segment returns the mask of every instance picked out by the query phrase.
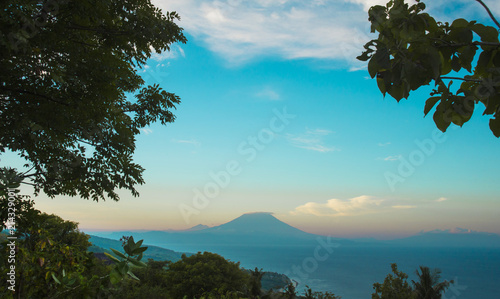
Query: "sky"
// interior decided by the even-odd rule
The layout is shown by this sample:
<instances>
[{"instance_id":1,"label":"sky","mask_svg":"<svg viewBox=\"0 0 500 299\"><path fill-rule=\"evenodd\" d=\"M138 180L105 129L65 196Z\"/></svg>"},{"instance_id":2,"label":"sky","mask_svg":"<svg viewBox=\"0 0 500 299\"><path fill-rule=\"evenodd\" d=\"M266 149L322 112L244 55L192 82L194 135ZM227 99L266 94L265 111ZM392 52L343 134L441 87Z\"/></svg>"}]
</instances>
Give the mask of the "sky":
<instances>
[{"instance_id":1,"label":"sky","mask_svg":"<svg viewBox=\"0 0 500 299\"><path fill-rule=\"evenodd\" d=\"M35 199L37 208L80 223L81 230L184 229L200 224L216 226L249 212L272 212L280 220L308 232L341 237L363 237L390 238L412 235L422 231L460 227L480 231L500 233L500 205L498 175L500 142L488 128L489 117L481 115L485 108L479 106L471 120L461 128L452 125L445 134L437 130L431 116L424 117L423 106L432 88L426 86L399 103L389 96L384 98L366 70L366 65L354 59L361 53L363 44L376 36L369 35L368 8L386 1L366 0L327 1L262 0L250 1L153 0L154 4L166 11L178 11L188 43L173 45L170 52L154 55L140 72L148 84L158 83L163 88L180 96L182 101L175 111L177 121L166 126L156 124L144 129L138 137L135 161L145 167L145 185L138 187L139 199L120 191L121 201L96 202L63 196L50 199L43 194ZM449 21L461 17L493 25L483 8L475 1L458 0L453 2L438 0L426 3L428 12L438 20ZM500 2L485 0L493 12L500 17Z\"/></svg>"}]
</instances>

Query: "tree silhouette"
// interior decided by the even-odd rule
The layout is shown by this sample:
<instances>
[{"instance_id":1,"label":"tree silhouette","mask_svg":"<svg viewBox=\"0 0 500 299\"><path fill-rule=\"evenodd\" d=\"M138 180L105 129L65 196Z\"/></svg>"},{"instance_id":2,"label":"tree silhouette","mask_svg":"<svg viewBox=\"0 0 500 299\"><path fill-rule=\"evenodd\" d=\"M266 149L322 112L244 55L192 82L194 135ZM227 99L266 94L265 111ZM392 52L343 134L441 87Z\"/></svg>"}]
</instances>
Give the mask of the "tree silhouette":
<instances>
[{"instance_id":1,"label":"tree silhouette","mask_svg":"<svg viewBox=\"0 0 500 299\"><path fill-rule=\"evenodd\" d=\"M415 292L417 296L417 299L439 299L442 297L442 293L452 284L453 284L453 280L449 281L444 281L440 282L441 275L440 277L441 270L437 269L430 270L430 268L425 266L420 266L420 273L417 269L416 273L419 279L417 282L413 281Z\"/></svg>"}]
</instances>

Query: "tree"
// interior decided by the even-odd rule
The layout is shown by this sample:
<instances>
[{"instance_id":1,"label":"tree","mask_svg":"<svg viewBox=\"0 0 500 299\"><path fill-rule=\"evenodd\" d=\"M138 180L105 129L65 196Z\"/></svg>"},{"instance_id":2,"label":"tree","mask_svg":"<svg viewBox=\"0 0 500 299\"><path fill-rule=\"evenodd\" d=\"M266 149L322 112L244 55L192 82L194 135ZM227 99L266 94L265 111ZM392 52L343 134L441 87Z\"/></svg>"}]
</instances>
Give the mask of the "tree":
<instances>
[{"instance_id":1,"label":"tree","mask_svg":"<svg viewBox=\"0 0 500 299\"><path fill-rule=\"evenodd\" d=\"M15 244L15 253L12 257L15 261L15 297L21 298L38 298L53 297L64 290L63 286L54 281L52 275L68 274L69 281L78 275L88 275L97 262L90 253L86 251L89 245L88 236L78 231L76 222L62 220L59 216L45 214L35 210L29 216L32 225L26 226L16 226L16 240L12 243L7 239L1 246L2 255L13 246L6 246ZM11 263L5 257L1 259L2 269L9 269ZM2 288L5 292L2 297L7 297L14 292L6 288Z\"/></svg>"},{"instance_id":2,"label":"tree","mask_svg":"<svg viewBox=\"0 0 500 299\"><path fill-rule=\"evenodd\" d=\"M108 298L114 289L113 285L127 277L135 277L131 271L132 267L146 267L141 261L142 254L148 247L142 247L142 241L134 242L133 237L129 237L123 248L125 254L111 248L117 257L109 256L115 263L110 267L105 267L103 263L87 250L91 244L88 240L89 236L79 231L77 223L64 220L58 216L43 213L33 208L33 200L20 200L17 193L0 188L0 202L7 202L7 197L15 199L8 202L21 203L14 205L16 217L7 221L8 236L0 238L0 273L11 273L6 280L0 281L0 298L7 298L74 298Z\"/></svg>"},{"instance_id":3,"label":"tree","mask_svg":"<svg viewBox=\"0 0 500 299\"><path fill-rule=\"evenodd\" d=\"M379 283L374 283L373 287L375 291L372 295L372 299L416 299L415 294L412 288L407 281L408 275L401 271L398 271L396 262L391 264L392 274L388 274L384 280L383 284Z\"/></svg>"},{"instance_id":4,"label":"tree","mask_svg":"<svg viewBox=\"0 0 500 299\"><path fill-rule=\"evenodd\" d=\"M262 278L264 274L264 273L261 268L260 271L256 266L255 270L250 270L250 279L249 283L250 287L250 295L255 298L257 298L261 296L262 292Z\"/></svg>"},{"instance_id":5,"label":"tree","mask_svg":"<svg viewBox=\"0 0 500 299\"><path fill-rule=\"evenodd\" d=\"M417 269L416 273L419 279L417 282L413 281L414 286L417 297L417 299L439 299L442 297L442 293L452 284L453 284L453 280L440 282L439 283L441 270L435 269L431 271L428 267L420 266L420 273Z\"/></svg>"},{"instance_id":6,"label":"tree","mask_svg":"<svg viewBox=\"0 0 500 299\"><path fill-rule=\"evenodd\" d=\"M500 53L499 32L493 27L462 19L456 19L451 24L438 22L428 14L423 12L426 5L418 0L416 4L410 6L402 0L390 0L385 7L378 5L370 8L368 13L372 33L378 32L378 38L365 44L365 50L357 59L368 62L368 70L371 77L376 79L378 87L383 94L387 93L398 101L409 96L411 92L434 81L435 87L425 104L424 115L426 115L436 106L433 118L436 125L444 133L451 123L461 126L471 118L476 104L482 103L485 107L483 114L494 116L489 122L489 126L495 137L500 137ZM484 8L499 29L500 25L486 5L481 0L477 0ZM460 87L452 89L453 80L461 81ZM453 76L445 76L454 71Z\"/></svg>"},{"instance_id":7,"label":"tree","mask_svg":"<svg viewBox=\"0 0 500 299\"><path fill-rule=\"evenodd\" d=\"M108 198L119 200L116 189L128 189L134 196L138 195L135 186L144 182L142 175L144 169L133 161L132 156L135 149L135 136L140 133L140 129L158 121L164 125L174 121L175 117L172 111L180 101L179 97L162 89L159 85L144 86L145 82L138 73L153 52L169 51L172 43L186 41L181 29L174 21L180 17L174 12L163 13L148 0L82 0L78 1L58 0L3 0L0 5L0 116L0 152L11 151L17 153L26 160L27 171L17 171L18 180L34 186L36 194L42 191L51 196L62 194L96 200ZM1 168L0 174L7 172L8 168Z\"/></svg>"},{"instance_id":8,"label":"tree","mask_svg":"<svg viewBox=\"0 0 500 299\"><path fill-rule=\"evenodd\" d=\"M305 293L303 297L301 298L308 299L341 299L341 297L340 296L336 296L332 293L328 292L317 292L313 291L310 287L306 285Z\"/></svg>"},{"instance_id":9,"label":"tree","mask_svg":"<svg viewBox=\"0 0 500 299\"><path fill-rule=\"evenodd\" d=\"M117 298L129 299L138 298L170 298L168 295L168 289L169 283L167 279L167 273L166 268L170 261L155 261L152 259L148 259L147 267L135 270L134 273L140 280L139 281L123 280L118 289L114 294Z\"/></svg>"},{"instance_id":10,"label":"tree","mask_svg":"<svg viewBox=\"0 0 500 299\"><path fill-rule=\"evenodd\" d=\"M290 282L285 288L284 297L288 299L293 299L297 297L297 293L296 288L294 282Z\"/></svg>"},{"instance_id":11,"label":"tree","mask_svg":"<svg viewBox=\"0 0 500 299\"><path fill-rule=\"evenodd\" d=\"M199 298L204 295L208 296L222 293L245 292L247 287L249 276L245 271L241 269L238 263L228 261L221 256L214 253L207 252L199 253L189 256L183 255L182 259L168 266L167 276L167 280L170 286L170 296L173 298L184 298L185 295L188 299L195 298Z\"/></svg>"}]
</instances>

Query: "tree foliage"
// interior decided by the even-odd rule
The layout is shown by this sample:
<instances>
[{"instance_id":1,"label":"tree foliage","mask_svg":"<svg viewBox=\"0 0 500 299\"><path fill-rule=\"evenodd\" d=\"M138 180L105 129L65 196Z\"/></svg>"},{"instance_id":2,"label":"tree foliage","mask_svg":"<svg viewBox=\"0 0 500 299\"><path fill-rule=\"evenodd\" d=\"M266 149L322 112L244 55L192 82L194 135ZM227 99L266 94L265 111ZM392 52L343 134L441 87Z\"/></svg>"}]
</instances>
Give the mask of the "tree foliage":
<instances>
[{"instance_id":1,"label":"tree foliage","mask_svg":"<svg viewBox=\"0 0 500 299\"><path fill-rule=\"evenodd\" d=\"M3 0L0 5L0 113L0 152L11 151L17 153L26 160L29 171L18 174L22 180L30 180L37 193L42 190L49 196L62 194L98 200L107 197L118 200L116 189L123 188L131 191L134 196L138 194L134 186L143 183L143 168L131 159L135 149L135 137L141 129L156 121L166 125L176 119L172 112L180 101L179 97L162 89L159 85L146 86L138 71L146 62L153 52L169 51L172 43L186 41L181 29L174 21L180 17L174 12L163 13L148 0L82 0L78 1L58 0Z\"/></svg>"},{"instance_id":2,"label":"tree foliage","mask_svg":"<svg viewBox=\"0 0 500 299\"><path fill-rule=\"evenodd\" d=\"M67 277L66 281L71 282L78 275L87 275L96 262L92 255L85 251L89 245L88 236L78 231L76 223L64 220L54 215L50 215L35 210L28 215L31 225L27 226L16 226L16 241L15 266L16 277L15 296L19 298L42 298L53 297L64 290L63 286L54 281L53 275L60 276L63 272ZM10 268L7 259L3 254L9 249L7 240L1 245L2 255L2 270ZM7 296L13 292L3 287Z\"/></svg>"},{"instance_id":3,"label":"tree foliage","mask_svg":"<svg viewBox=\"0 0 500 299\"><path fill-rule=\"evenodd\" d=\"M46 214L34 209L32 200L24 200L15 192L6 192L0 187L0 199L2 203L6 202L6 195L14 197L16 217L7 220L6 226L11 237L15 237L14 241L6 238L0 238L0 272L7 273L15 264L15 285L13 290L7 288L6 279L0 281L0 298L69 298L108 298L115 291L113 285L127 277L135 277L130 269L145 266L140 260L143 253L147 248L142 246L142 240L136 243L131 236L123 247L124 254L118 250L110 249L116 254L110 258L115 262L112 266L107 267L88 250L90 245L89 236L79 231L77 223L64 220L58 216Z\"/></svg>"},{"instance_id":4,"label":"tree foliage","mask_svg":"<svg viewBox=\"0 0 500 299\"><path fill-rule=\"evenodd\" d=\"M241 269L238 263L228 261L221 256L214 253L206 252L200 253L190 256L183 255L181 260L170 264L167 274L167 281L171 284L170 291L171 298L182 298L185 296L188 298L199 298L204 295L215 295L222 291L223 293L232 292L246 292L246 285L250 276L245 271Z\"/></svg>"},{"instance_id":5,"label":"tree foliage","mask_svg":"<svg viewBox=\"0 0 500 299\"><path fill-rule=\"evenodd\" d=\"M256 298L260 296L261 296L262 290L262 278L264 274L264 273L261 268L260 271L256 266L255 269L249 271L250 275L249 283L250 287L249 291L250 295L255 297Z\"/></svg>"},{"instance_id":6,"label":"tree foliage","mask_svg":"<svg viewBox=\"0 0 500 299\"><path fill-rule=\"evenodd\" d=\"M316 292L312 290L309 286L306 286L306 288L304 296L301 298L308 299L341 299L341 297L339 296L334 295L333 293L327 292Z\"/></svg>"},{"instance_id":7,"label":"tree foliage","mask_svg":"<svg viewBox=\"0 0 500 299\"><path fill-rule=\"evenodd\" d=\"M436 106L433 118L437 127L444 133L451 123L461 126L470 119L477 104L482 103L485 107L483 114L494 116L489 123L490 129L496 137L500 137L500 54L499 31L494 27L463 19L456 19L451 24L436 21L432 16L424 12L425 4L419 1L411 6L402 0L390 0L385 7L379 5L369 8L369 19L372 33L378 32L378 38L372 40L365 45L365 50L357 59L368 62L368 70L371 77L376 79L378 87L383 94L387 93L398 101L409 97L409 93L433 82L435 87L425 105L423 115L427 115ZM483 2L476 0L484 6L495 23L500 29L500 25ZM461 81L459 88L452 88L453 80ZM445 76L451 73L455 76Z\"/></svg>"},{"instance_id":8,"label":"tree foliage","mask_svg":"<svg viewBox=\"0 0 500 299\"><path fill-rule=\"evenodd\" d=\"M383 283L374 283L373 287L375 291L372 295L372 299L403 299L401 298L410 299L417 299L411 286L407 281L408 275L401 271L398 271L397 264L393 263L391 265L392 274L388 274L385 279Z\"/></svg>"},{"instance_id":9,"label":"tree foliage","mask_svg":"<svg viewBox=\"0 0 500 299\"><path fill-rule=\"evenodd\" d=\"M412 281L413 287L408 283L408 275L401 271L398 271L397 266L394 262L392 265L391 263L392 274L388 274L382 283L375 283L373 287L375 291L372 295L372 299L440 299L449 286L454 283L453 280L440 282L440 269L435 269L431 270L429 267L423 266L418 267L420 271L416 271L418 281Z\"/></svg>"},{"instance_id":10,"label":"tree foliage","mask_svg":"<svg viewBox=\"0 0 500 299\"><path fill-rule=\"evenodd\" d=\"M442 296L442 294L450 285L454 283L453 280L449 281L440 281L440 275L441 271L438 269L434 269L432 270L428 267L424 266L420 266L416 273L419 280L417 281L412 281L414 285L416 296L417 299L440 299Z\"/></svg>"}]
</instances>

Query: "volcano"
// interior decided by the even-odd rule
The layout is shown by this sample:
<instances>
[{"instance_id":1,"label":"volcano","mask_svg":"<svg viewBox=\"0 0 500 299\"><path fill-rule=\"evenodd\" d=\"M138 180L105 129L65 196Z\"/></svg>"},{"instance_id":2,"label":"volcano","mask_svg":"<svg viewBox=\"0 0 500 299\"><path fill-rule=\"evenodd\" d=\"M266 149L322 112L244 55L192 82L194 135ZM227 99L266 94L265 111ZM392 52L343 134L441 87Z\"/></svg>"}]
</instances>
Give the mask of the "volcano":
<instances>
[{"instance_id":1,"label":"volcano","mask_svg":"<svg viewBox=\"0 0 500 299\"><path fill-rule=\"evenodd\" d=\"M255 234L260 235L272 235L294 237L316 236L303 231L281 221L272 215L272 213L264 212L259 212L257 213L250 213L244 214L237 218L231 221L221 225L209 228L203 230L203 232L208 233L234 234L249 235Z\"/></svg>"}]
</instances>

